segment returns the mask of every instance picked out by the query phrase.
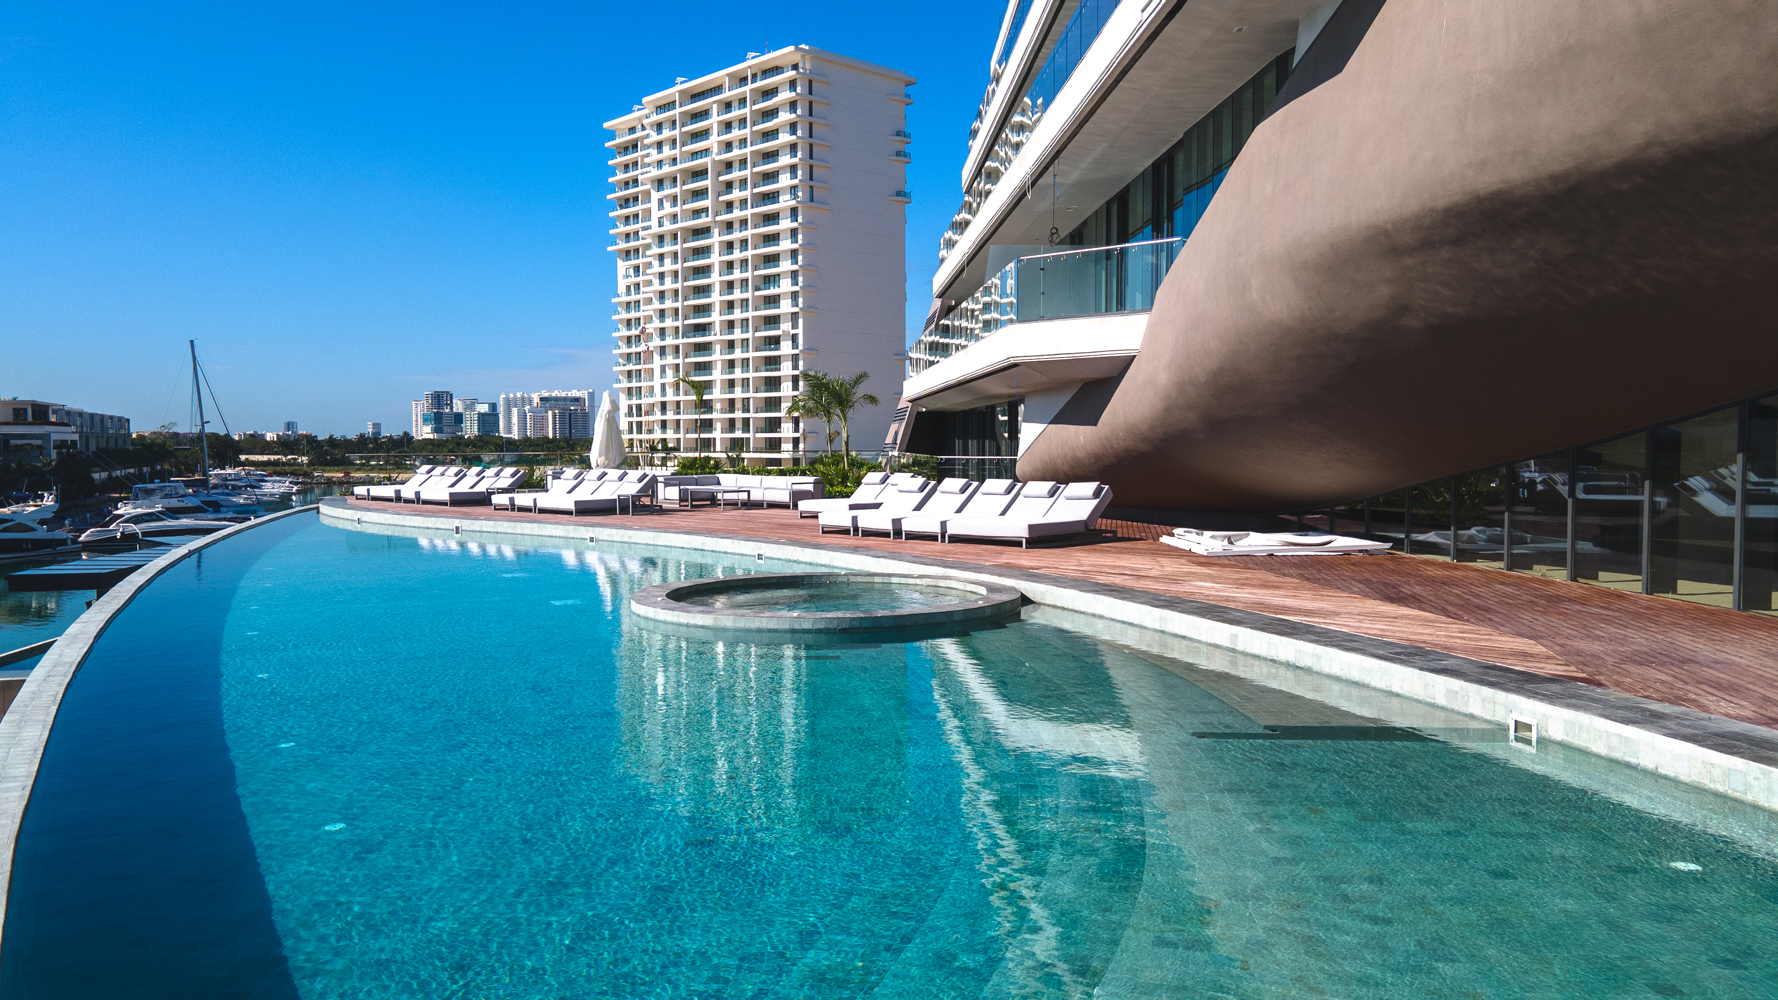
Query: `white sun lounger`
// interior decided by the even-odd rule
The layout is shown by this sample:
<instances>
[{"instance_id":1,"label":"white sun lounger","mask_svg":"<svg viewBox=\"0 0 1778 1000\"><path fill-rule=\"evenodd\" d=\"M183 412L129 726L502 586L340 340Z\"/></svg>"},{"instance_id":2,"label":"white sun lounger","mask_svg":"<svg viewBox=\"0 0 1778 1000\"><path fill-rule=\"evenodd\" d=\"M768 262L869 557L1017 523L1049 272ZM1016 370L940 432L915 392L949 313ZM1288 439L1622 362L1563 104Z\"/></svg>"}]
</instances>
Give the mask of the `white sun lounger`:
<instances>
[{"instance_id":1,"label":"white sun lounger","mask_svg":"<svg viewBox=\"0 0 1778 1000\"><path fill-rule=\"evenodd\" d=\"M1019 495L1023 484L1011 479L990 479L983 482L962 507L954 512L940 513L929 504L926 509L900 520L900 537L905 539L912 535L931 535L942 540L946 527L950 521L962 518L997 517L1005 513Z\"/></svg>"},{"instance_id":2,"label":"white sun lounger","mask_svg":"<svg viewBox=\"0 0 1778 1000\"><path fill-rule=\"evenodd\" d=\"M1389 551L1391 543L1330 534L1309 532L1291 533L1272 533L1237 531L1204 531L1187 528L1176 528L1172 534L1160 537L1162 543L1202 555L1219 556L1280 555L1284 556L1374 554Z\"/></svg>"},{"instance_id":3,"label":"white sun lounger","mask_svg":"<svg viewBox=\"0 0 1778 1000\"><path fill-rule=\"evenodd\" d=\"M1033 514L1021 510L1024 494L1003 516L991 518L955 519L947 526L944 541L969 538L995 540L1018 540L1024 548L1033 540L1062 538L1082 534L1091 529L1111 500L1111 491L1097 482L1068 483L1041 513ZM1026 485L1025 493L1040 484Z\"/></svg>"},{"instance_id":4,"label":"white sun lounger","mask_svg":"<svg viewBox=\"0 0 1778 1000\"><path fill-rule=\"evenodd\" d=\"M469 480L465 469L457 467L449 467L435 475L419 486L404 486L396 490L396 499L400 501L418 503L418 495L421 489L431 489L452 488Z\"/></svg>"},{"instance_id":5,"label":"white sun lounger","mask_svg":"<svg viewBox=\"0 0 1778 1000\"><path fill-rule=\"evenodd\" d=\"M359 486L354 488L353 495L360 498L371 499L395 499L397 490L404 487L422 484L431 477L432 466L422 466L407 480L401 483L371 486Z\"/></svg>"},{"instance_id":6,"label":"white sun lounger","mask_svg":"<svg viewBox=\"0 0 1778 1000\"><path fill-rule=\"evenodd\" d=\"M569 514L574 517L584 513L618 512L627 509L633 514L635 500L645 496L652 496L655 484L651 476L640 480L633 480L621 475L614 475L598 481L590 492L543 498L537 501L537 510Z\"/></svg>"},{"instance_id":7,"label":"white sun lounger","mask_svg":"<svg viewBox=\"0 0 1778 1000\"><path fill-rule=\"evenodd\" d=\"M908 478L919 478L908 474L891 474L880 472L872 472L862 477L859 488L849 497L825 497L800 501L796 506L798 517L818 516L826 512L870 509L879 505L884 494Z\"/></svg>"},{"instance_id":8,"label":"white sun lounger","mask_svg":"<svg viewBox=\"0 0 1778 1000\"><path fill-rule=\"evenodd\" d=\"M867 509L887 514L904 515L919 510L934 494L934 483L915 476L879 494L880 500ZM842 509L826 511L819 515L819 531L824 534L829 530L844 530L856 535L859 511Z\"/></svg>"},{"instance_id":9,"label":"white sun lounger","mask_svg":"<svg viewBox=\"0 0 1778 1000\"><path fill-rule=\"evenodd\" d=\"M582 473L586 470L569 470L568 474L550 482L547 490L526 490L496 495L493 499L494 506L514 510L529 510L536 513L536 503L541 497L566 495L585 487L590 488L594 483L583 479Z\"/></svg>"},{"instance_id":10,"label":"white sun lounger","mask_svg":"<svg viewBox=\"0 0 1778 1000\"><path fill-rule=\"evenodd\" d=\"M523 470L503 468L483 470L483 475L475 479L467 479L453 486L434 487L426 486L416 494L420 503L443 503L447 505L485 503L495 494L510 491L525 477Z\"/></svg>"},{"instance_id":11,"label":"white sun lounger","mask_svg":"<svg viewBox=\"0 0 1778 1000\"><path fill-rule=\"evenodd\" d=\"M428 484L405 495L417 503L435 502L448 503L449 494L455 492L478 491L477 496L484 477L477 471L466 474L449 484Z\"/></svg>"},{"instance_id":12,"label":"white sun lounger","mask_svg":"<svg viewBox=\"0 0 1778 1000\"><path fill-rule=\"evenodd\" d=\"M945 517L957 514L974 496L979 484L964 478L949 478L940 482L930 498L914 512L891 509L888 504L878 508L853 512L853 533L861 535L867 531L885 532L892 538L902 534L905 520L911 517Z\"/></svg>"}]
</instances>

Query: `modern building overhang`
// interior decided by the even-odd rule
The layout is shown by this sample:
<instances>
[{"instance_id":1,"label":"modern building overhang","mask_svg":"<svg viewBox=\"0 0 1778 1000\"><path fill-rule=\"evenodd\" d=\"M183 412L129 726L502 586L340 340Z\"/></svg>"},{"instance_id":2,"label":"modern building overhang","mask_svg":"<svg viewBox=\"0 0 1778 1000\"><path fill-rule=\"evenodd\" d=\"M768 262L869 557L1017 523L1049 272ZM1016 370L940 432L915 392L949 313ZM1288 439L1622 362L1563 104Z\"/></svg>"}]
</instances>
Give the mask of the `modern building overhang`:
<instances>
[{"instance_id":1,"label":"modern building overhang","mask_svg":"<svg viewBox=\"0 0 1778 1000\"><path fill-rule=\"evenodd\" d=\"M1146 311L1022 323L1007 326L904 382L902 401L929 410L965 409L1007 401L1031 393L1063 388L1119 375L1139 352L1148 317Z\"/></svg>"},{"instance_id":2,"label":"modern building overhang","mask_svg":"<svg viewBox=\"0 0 1778 1000\"><path fill-rule=\"evenodd\" d=\"M1188 129L1273 58L1297 44L1300 22L1322 5L1322 0L1182 0L1149 8L1133 3L1122 6L1104 31L936 273L932 285L935 298L963 300L986 280L989 245L1048 245L1051 227L1065 234L1175 142Z\"/></svg>"}]
</instances>

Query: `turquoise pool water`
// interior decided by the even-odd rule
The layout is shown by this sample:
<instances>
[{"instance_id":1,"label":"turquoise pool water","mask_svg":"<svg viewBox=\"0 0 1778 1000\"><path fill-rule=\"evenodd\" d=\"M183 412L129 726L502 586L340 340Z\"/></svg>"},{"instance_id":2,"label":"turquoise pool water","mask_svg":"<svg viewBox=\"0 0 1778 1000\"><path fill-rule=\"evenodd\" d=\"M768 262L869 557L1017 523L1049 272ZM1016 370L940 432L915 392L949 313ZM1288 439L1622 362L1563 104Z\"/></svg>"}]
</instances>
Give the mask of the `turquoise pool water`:
<instances>
[{"instance_id":1,"label":"turquoise pool water","mask_svg":"<svg viewBox=\"0 0 1778 1000\"><path fill-rule=\"evenodd\" d=\"M664 580L813 568L664 549L545 549L329 527L306 515L262 526L206 551L149 587L107 631L68 691L21 834L0 964L0 997L615 998L959 997L1378 998L1763 997L1778 990L1778 866L1760 832L1770 819L1581 755L1524 751L1463 720L1372 716L1039 619L940 640L833 648L664 636L627 617L627 594Z\"/></svg>"}]
</instances>

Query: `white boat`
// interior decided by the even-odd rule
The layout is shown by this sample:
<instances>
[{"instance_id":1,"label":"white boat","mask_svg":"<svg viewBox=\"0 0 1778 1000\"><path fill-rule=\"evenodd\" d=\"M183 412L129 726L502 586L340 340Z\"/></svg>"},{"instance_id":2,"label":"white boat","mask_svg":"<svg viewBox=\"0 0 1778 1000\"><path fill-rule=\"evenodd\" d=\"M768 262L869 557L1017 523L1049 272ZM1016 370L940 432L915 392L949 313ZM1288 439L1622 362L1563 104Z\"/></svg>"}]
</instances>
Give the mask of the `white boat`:
<instances>
[{"instance_id":1,"label":"white boat","mask_svg":"<svg viewBox=\"0 0 1778 1000\"><path fill-rule=\"evenodd\" d=\"M40 493L37 498L8 506L0 507L0 516L20 520L45 521L51 517L59 507L54 493Z\"/></svg>"},{"instance_id":2,"label":"white boat","mask_svg":"<svg viewBox=\"0 0 1778 1000\"><path fill-rule=\"evenodd\" d=\"M177 517L164 511L150 510L118 511L82 534L79 541L84 545L127 544L143 543L179 545L226 529L240 522L221 519L207 519L191 517Z\"/></svg>"},{"instance_id":3,"label":"white boat","mask_svg":"<svg viewBox=\"0 0 1778 1000\"><path fill-rule=\"evenodd\" d=\"M46 528L40 518L14 515L0 509L0 561L56 554L77 549L76 541L61 530L52 531Z\"/></svg>"},{"instance_id":4,"label":"white boat","mask_svg":"<svg viewBox=\"0 0 1778 1000\"><path fill-rule=\"evenodd\" d=\"M130 500L118 505L116 512L157 510L178 516L194 516L202 518L229 516L248 518L265 513L260 500L225 490L209 490L193 491L179 483L151 483L133 486Z\"/></svg>"}]
</instances>

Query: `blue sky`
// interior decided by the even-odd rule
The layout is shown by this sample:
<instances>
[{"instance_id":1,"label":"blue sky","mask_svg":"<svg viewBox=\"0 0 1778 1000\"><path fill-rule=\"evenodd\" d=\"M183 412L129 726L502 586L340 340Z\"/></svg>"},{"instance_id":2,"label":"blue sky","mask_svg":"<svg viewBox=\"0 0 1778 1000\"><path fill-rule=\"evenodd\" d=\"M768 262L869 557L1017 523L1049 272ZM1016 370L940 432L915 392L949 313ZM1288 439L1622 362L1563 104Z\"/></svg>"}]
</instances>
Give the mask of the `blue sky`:
<instances>
[{"instance_id":1,"label":"blue sky","mask_svg":"<svg viewBox=\"0 0 1778 1000\"><path fill-rule=\"evenodd\" d=\"M500 392L609 385L612 266L605 248L606 166L599 124L678 77L716 70L768 45L807 44L899 68L916 76L908 237L909 329L925 315L938 238L958 202L960 162L1004 6L995 2L802 5L794 8L687 2L661 9L677 28L643 31L634 4L24 4L0 4L0 396L36 397L131 417L137 430L189 419L185 339L195 338L232 429L272 429L291 418L315 433L359 433L368 419L405 430L410 399L433 387L490 399Z\"/></svg>"}]
</instances>

